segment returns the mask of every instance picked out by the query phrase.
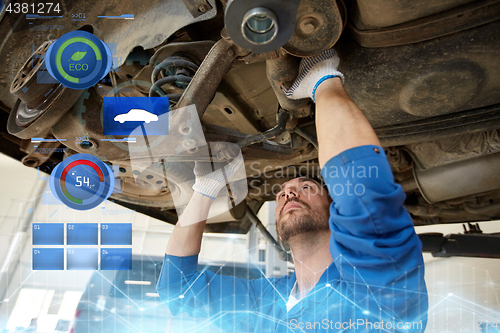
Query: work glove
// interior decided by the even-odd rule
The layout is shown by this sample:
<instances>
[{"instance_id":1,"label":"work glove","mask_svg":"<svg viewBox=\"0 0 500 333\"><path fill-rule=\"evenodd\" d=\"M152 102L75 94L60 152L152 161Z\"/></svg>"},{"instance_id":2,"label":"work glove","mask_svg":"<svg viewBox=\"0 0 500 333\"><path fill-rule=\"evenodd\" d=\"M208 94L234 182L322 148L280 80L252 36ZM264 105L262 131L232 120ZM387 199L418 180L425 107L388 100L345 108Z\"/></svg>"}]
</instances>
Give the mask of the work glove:
<instances>
[{"instance_id":1,"label":"work glove","mask_svg":"<svg viewBox=\"0 0 500 333\"><path fill-rule=\"evenodd\" d=\"M294 100L306 98L308 97L315 101L315 93L318 86L325 80L336 77L340 77L343 83L344 79L344 75L337 70L340 60L335 50L332 47L331 49L324 51L318 55L311 57L306 57L301 59L298 76L295 81L289 89L282 86L281 88L287 97Z\"/></svg>"},{"instance_id":2,"label":"work glove","mask_svg":"<svg viewBox=\"0 0 500 333\"><path fill-rule=\"evenodd\" d=\"M240 154L224 167L213 171L210 162L195 162L194 173L196 177L196 181L192 188L197 192L209 197L215 199L220 191L232 178L236 174L243 164L243 159L241 154Z\"/></svg>"}]
</instances>

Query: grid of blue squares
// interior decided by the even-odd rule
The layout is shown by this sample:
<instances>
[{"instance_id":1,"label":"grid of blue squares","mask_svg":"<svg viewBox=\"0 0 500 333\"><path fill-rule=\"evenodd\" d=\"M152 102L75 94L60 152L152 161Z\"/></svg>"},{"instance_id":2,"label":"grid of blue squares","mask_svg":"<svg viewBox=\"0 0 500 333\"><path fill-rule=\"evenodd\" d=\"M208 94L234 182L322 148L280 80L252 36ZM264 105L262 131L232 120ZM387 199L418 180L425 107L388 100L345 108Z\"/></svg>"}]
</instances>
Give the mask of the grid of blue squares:
<instances>
[{"instance_id":1,"label":"grid of blue squares","mask_svg":"<svg viewBox=\"0 0 500 333\"><path fill-rule=\"evenodd\" d=\"M132 248L75 248L33 248L33 270L64 270L64 257L66 253L66 269L71 270L95 270L99 269L98 259L100 253L101 270L130 270L132 263ZM102 245L132 245L132 223L126 223L73 223L68 223L66 229L66 245L89 245L93 246ZM65 245L64 238L64 223L33 223L33 240L33 246L46 245L56 246ZM100 245L99 242L99 229L100 231Z\"/></svg>"}]
</instances>

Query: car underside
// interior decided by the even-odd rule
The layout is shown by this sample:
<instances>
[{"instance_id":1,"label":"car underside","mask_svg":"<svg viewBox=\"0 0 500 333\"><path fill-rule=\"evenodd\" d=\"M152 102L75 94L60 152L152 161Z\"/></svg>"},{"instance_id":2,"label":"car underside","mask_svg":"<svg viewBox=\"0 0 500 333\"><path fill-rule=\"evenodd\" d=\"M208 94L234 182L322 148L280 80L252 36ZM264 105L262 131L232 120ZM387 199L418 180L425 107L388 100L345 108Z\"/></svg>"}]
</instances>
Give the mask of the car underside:
<instances>
[{"instance_id":1,"label":"car underside","mask_svg":"<svg viewBox=\"0 0 500 333\"><path fill-rule=\"evenodd\" d=\"M83 1L61 1L63 18L26 20L23 13L4 15L0 23L0 56L4 64L0 71L0 151L31 167L48 173L66 156L78 153L91 154L114 167L123 188L112 194L109 200L169 223L177 222L174 198L190 196L194 161L228 162L234 155L234 147L241 149L247 174L248 194L240 204L207 224L206 231L246 234L252 224L254 215L265 201L274 200L273 186L298 175L318 175L319 167L313 101L287 99L280 87L290 87L297 75L300 59L334 47L341 58L339 70L345 75L344 88L373 126L385 150L395 178L407 195L405 205L416 225L488 221L500 218L500 1L441 0L416 2L408 0L307 0L295 1L275 0L245 1L217 0ZM205 156L187 140L186 118L170 119L169 139L158 144L154 151L133 151L132 144L104 141L101 110L105 96L139 97L155 95L168 96L173 111L194 105L200 117L204 140L211 145L211 157ZM45 53L52 42L63 34L75 30L88 31L113 47L113 70L97 85L84 90L75 90L39 79L47 75L43 62ZM240 16L255 8L268 8L276 17L275 28L284 33L268 43L247 45ZM98 20L103 13L110 16L133 12L134 20ZM51 138L56 140L35 144L31 138ZM84 13L85 19L73 19L70 14ZM177 145L185 145L183 152L176 150ZM141 164L140 176L133 172Z\"/></svg>"}]
</instances>

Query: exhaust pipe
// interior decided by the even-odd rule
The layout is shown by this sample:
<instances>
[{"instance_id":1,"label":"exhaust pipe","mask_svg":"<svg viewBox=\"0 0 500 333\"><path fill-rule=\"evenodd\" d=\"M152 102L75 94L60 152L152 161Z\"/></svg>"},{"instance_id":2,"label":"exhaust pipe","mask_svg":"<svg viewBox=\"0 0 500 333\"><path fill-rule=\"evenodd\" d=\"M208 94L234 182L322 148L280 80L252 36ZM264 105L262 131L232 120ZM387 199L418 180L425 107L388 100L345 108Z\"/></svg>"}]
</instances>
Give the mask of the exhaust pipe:
<instances>
[{"instance_id":1,"label":"exhaust pipe","mask_svg":"<svg viewBox=\"0 0 500 333\"><path fill-rule=\"evenodd\" d=\"M500 174L499 170L500 162L500 153L495 153L477 158L465 160L425 170L413 169L413 173L419 190L426 201L430 203L435 203L443 201L477 194L500 189Z\"/></svg>"}]
</instances>

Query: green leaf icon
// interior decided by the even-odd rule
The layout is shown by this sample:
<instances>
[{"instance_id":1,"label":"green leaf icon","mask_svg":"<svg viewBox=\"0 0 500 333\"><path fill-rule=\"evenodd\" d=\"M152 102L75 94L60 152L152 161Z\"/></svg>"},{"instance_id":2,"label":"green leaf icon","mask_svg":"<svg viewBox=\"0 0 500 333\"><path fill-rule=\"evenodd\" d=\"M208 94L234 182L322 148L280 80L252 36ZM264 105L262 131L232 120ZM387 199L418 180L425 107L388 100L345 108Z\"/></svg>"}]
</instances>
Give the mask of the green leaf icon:
<instances>
[{"instance_id":1,"label":"green leaf icon","mask_svg":"<svg viewBox=\"0 0 500 333\"><path fill-rule=\"evenodd\" d=\"M85 56L87 52L83 52L77 51L79 52L75 52L71 57L71 60L78 61L80 60Z\"/></svg>"}]
</instances>

